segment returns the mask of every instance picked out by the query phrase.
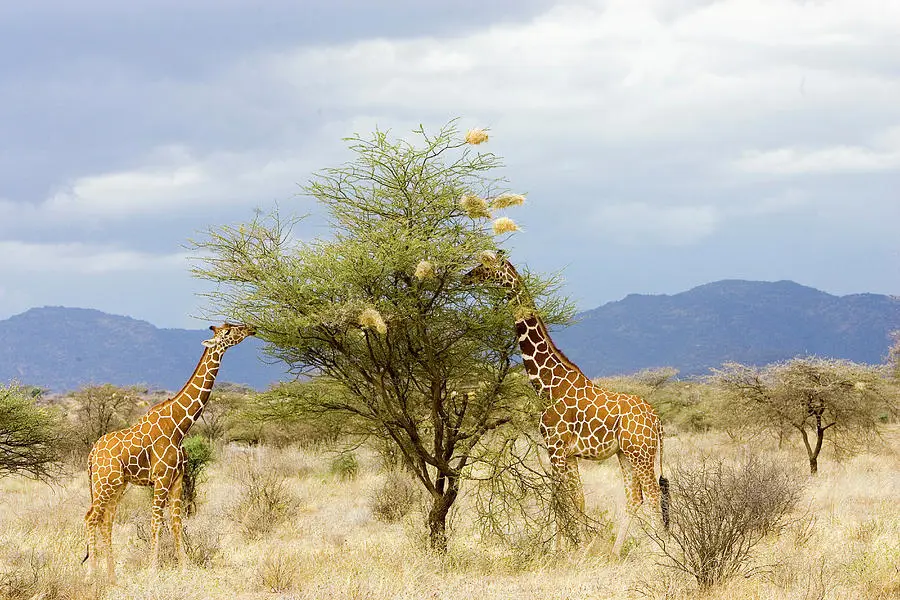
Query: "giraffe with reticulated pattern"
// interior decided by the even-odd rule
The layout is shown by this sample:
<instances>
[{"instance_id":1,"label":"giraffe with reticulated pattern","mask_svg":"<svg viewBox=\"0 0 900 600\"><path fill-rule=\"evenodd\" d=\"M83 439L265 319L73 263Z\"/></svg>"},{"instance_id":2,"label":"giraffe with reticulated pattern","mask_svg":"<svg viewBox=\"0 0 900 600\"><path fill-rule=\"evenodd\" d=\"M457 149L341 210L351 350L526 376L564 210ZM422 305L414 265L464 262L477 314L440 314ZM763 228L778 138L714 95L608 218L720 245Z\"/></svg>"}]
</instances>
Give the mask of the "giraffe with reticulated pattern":
<instances>
[{"instance_id":1,"label":"giraffe with reticulated pattern","mask_svg":"<svg viewBox=\"0 0 900 600\"><path fill-rule=\"evenodd\" d=\"M619 461L625 486L626 502L612 551L618 556L621 552L630 522L646 496L663 526L668 527L668 482L662 475L663 427L654 409L640 397L607 390L594 383L556 347L520 277L513 265L500 254L484 252L481 264L465 276L465 281L490 283L504 288L516 314L515 327L526 373L539 395L549 403L541 415L540 432L545 442L553 470L580 510L585 506L577 459L604 460L616 454ZM655 474L657 458L659 467L659 479Z\"/></svg>"},{"instance_id":2,"label":"giraffe with reticulated pattern","mask_svg":"<svg viewBox=\"0 0 900 600\"><path fill-rule=\"evenodd\" d=\"M97 567L98 555L98 538L102 535L107 564L107 576L110 583L115 583L114 559L112 550L111 533L117 505L128 484L153 487L151 530L151 569L155 570L158 563L159 536L165 517L165 508L169 506L174 547L181 566L185 567L186 559L182 538L181 496L185 457L182 441L201 414L210 394L225 351L255 333L251 326L227 324L209 327L215 333L211 339L203 341L204 351L194 373L178 394L153 406L132 427L108 433L97 440L93 446L88 459L91 506L85 517L88 536L88 579L92 579Z\"/></svg>"}]
</instances>

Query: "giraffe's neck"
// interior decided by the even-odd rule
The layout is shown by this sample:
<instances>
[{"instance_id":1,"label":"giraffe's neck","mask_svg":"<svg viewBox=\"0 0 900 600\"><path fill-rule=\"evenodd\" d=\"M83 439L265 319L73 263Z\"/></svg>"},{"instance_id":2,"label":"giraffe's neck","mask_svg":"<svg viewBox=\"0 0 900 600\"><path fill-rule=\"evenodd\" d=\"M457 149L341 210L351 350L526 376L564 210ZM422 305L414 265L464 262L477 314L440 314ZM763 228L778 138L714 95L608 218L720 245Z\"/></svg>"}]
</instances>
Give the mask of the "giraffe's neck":
<instances>
[{"instance_id":1,"label":"giraffe's neck","mask_svg":"<svg viewBox=\"0 0 900 600\"><path fill-rule=\"evenodd\" d=\"M191 377L180 391L167 403L171 410L171 415L176 425L174 435L182 438L186 435L190 428L199 418L209 398L216 377L218 372L224 350L206 348L198 364Z\"/></svg>"},{"instance_id":2,"label":"giraffe's neck","mask_svg":"<svg viewBox=\"0 0 900 600\"><path fill-rule=\"evenodd\" d=\"M525 369L533 386L541 396L550 399L563 398L573 385L583 384L586 377L554 344L544 323L537 315L532 314L516 320L516 331Z\"/></svg>"}]
</instances>

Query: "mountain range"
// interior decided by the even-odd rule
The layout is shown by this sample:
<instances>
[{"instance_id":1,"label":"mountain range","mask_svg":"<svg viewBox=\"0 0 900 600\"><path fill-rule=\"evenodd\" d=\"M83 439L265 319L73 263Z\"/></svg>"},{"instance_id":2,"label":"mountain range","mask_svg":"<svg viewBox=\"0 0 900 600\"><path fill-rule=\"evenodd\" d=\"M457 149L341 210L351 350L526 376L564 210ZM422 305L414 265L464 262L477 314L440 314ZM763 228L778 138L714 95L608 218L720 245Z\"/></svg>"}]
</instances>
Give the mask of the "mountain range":
<instances>
[{"instance_id":1,"label":"mountain range","mask_svg":"<svg viewBox=\"0 0 900 600\"><path fill-rule=\"evenodd\" d=\"M661 366L677 367L682 375L702 374L726 361L763 364L802 355L819 355L870 363L882 362L890 345L890 332L900 329L900 298L875 294L836 296L789 281L767 282L723 280L672 295L633 295L579 314L573 324L552 334L558 346L591 377L631 372ZM145 321L89 309L58 307L34 308L0 322L0 382L13 380L58 391L71 390L87 383L140 384L176 391L187 380L202 351L201 341L209 337L209 330L160 329ZM264 342L251 338L227 352L218 380L242 383L260 389L287 377L284 364L273 363L261 351Z\"/></svg>"}]
</instances>

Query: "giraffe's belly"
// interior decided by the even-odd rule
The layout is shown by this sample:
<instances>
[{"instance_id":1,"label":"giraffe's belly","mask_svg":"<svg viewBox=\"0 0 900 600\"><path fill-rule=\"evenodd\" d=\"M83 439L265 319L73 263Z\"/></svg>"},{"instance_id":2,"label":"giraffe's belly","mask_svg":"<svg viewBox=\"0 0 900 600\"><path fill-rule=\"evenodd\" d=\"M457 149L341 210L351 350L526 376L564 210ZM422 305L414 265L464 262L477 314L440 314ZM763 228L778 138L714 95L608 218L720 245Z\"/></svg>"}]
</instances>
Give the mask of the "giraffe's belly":
<instances>
[{"instance_id":1,"label":"giraffe's belly","mask_svg":"<svg viewBox=\"0 0 900 600\"><path fill-rule=\"evenodd\" d=\"M619 449L619 446L614 436L610 435L608 439L596 437L579 438L575 445L574 454L577 457L592 460L604 460L616 454Z\"/></svg>"},{"instance_id":2,"label":"giraffe's belly","mask_svg":"<svg viewBox=\"0 0 900 600\"><path fill-rule=\"evenodd\" d=\"M141 450L123 458L128 461L123 464L123 468L126 482L134 485L145 486L149 486L153 484L151 473L151 462L148 448L142 448Z\"/></svg>"}]
</instances>

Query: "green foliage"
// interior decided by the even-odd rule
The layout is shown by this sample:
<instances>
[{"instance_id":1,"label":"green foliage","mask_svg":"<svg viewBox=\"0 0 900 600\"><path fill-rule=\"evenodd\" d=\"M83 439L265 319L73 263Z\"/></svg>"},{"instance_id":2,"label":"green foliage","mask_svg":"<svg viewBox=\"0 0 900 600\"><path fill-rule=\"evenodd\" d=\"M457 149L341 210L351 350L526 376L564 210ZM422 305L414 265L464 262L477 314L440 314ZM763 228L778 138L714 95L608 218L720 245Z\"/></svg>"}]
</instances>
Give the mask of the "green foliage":
<instances>
[{"instance_id":1,"label":"green foliage","mask_svg":"<svg viewBox=\"0 0 900 600\"><path fill-rule=\"evenodd\" d=\"M186 516L196 513L197 493L197 487L202 481L203 472L214 459L214 450L208 439L200 435L193 435L186 438L183 443L186 457L184 469L182 495L183 505Z\"/></svg>"},{"instance_id":2,"label":"green foliage","mask_svg":"<svg viewBox=\"0 0 900 600\"><path fill-rule=\"evenodd\" d=\"M331 461L330 468L330 473L334 476L341 480L355 480L359 473L359 463L356 454L352 452L343 452Z\"/></svg>"},{"instance_id":3,"label":"green foliage","mask_svg":"<svg viewBox=\"0 0 900 600\"><path fill-rule=\"evenodd\" d=\"M54 411L38 404L39 395L31 394L28 389L12 386L0 388L0 477L10 474L18 474L40 479L47 479L56 474L59 468L60 450L64 438L60 418Z\"/></svg>"},{"instance_id":4,"label":"green foliage","mask_svg":"<svg viewBox=\"0 0 900 600\"><path fill-rule=\"evenodd\" d=\"M340 415L346 426L362 434L392 440L435 502L429 520L436 548L444 546L444 519L459 492L460 481L481 437L511 421L521 401L522 386L509 382L517 349L511 308L500 298L474 294L460 276L479 263L480 253L499 246L485 218L466 209L460 197L473 194L489 197L503 183L490 175L501 163L493 154L473 151L452 124L431 137L421 129L414 132L415 142L391 139L383 132L348 139L355 160L340 167L322 170L305 189L328 213L333 228L328 238L297 242L290 234L295 219L283 220L277 212L244 225L215 229L197 247L205 256L194 273L217 284L210 296L213 311L256 327L259 336L269 342L267 351L301 373L320 375L336 385L331 394L303 394L293 406L309 414ZM524 270L527 286L548 326L568 320L572 306L554 296L556 280L535 277Z\"/></svg>"},{"instance_id":5,"label":"green foliage","mask_svg":"<svg viewBox=\"0 0 900 600\"><path fill-rule=\"evenodd\" d=\"M340 415L307 410L312 398L324 400L340 392L338 384L320 376L306 381L281 382L264 392L249 396L234 413L228 435L229 439L250 443L262 443L279 447L294 445L308 448L332 445L342 436L354 433L350 423Z\"/></svg>"}]
</instances>

